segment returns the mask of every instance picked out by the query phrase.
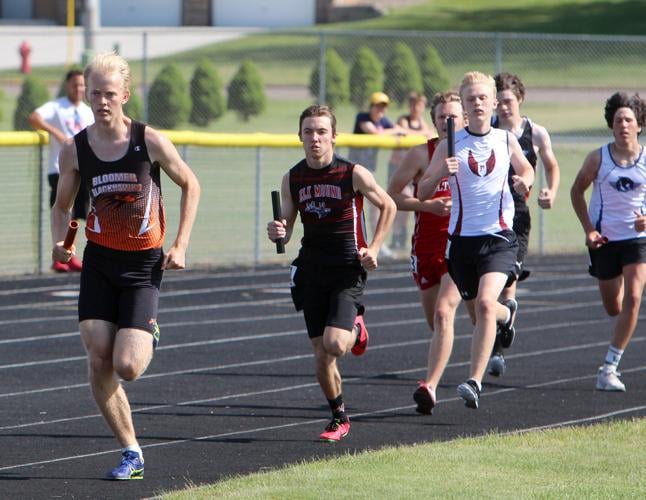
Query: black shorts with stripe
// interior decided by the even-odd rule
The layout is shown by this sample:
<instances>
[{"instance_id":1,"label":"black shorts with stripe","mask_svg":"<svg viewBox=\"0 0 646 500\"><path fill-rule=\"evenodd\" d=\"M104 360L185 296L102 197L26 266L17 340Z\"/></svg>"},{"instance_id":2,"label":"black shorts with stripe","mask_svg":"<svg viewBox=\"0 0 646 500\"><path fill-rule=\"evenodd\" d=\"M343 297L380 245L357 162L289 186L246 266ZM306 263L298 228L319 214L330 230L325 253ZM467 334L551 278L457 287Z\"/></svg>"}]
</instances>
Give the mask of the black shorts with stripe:
<instances>
[{"instance_id":1,"label":"black shorts with stripe","mask_svg":"<svg viewBox=\"0 0 646 500\"><path fill-rule=\"evenodd\" d=\"M321 337L326 327L330 326L347 330L352 330L357 315L363 314L364 307L361 301L367 278L366 273L359 264L350 266L330 266L313 263L304 263L301 258L297 258L292 264L292 281L291 285L292 297L297 310L303 310L309 338Z\"/></svg>"},{"instance_id":2,"label":"black shorts with stripe","mask_svg":"<svg viewBox=\"0 0 646 500\"><path fill-rule=\"evenodd\" d=\"M99 319L115 324L119 329L126 328L140 329L151 333L154 337L159 335L157 320L159 292L163 274L161 267L163 260L163 252L162 248L140 251L124 251L110 249L88 241L84 252L78 308L79 320Z\"/></svg>"},{"instance_id":3,"label":"black shorts with stripe","mask_svg":"<svg viewBox=\"0 0 646 500\"><path fill-rule=\"evenodd\" d=\"M517 270L516 261L518 250L518 243L515 233L509 229L492 235L474 236L450 236L447 252L449 273L464 300L471 300L477 297L480 278L485 274L495 272L505 274L508 278L506 287L515 281Z\"/></svg>"}]
</instances>

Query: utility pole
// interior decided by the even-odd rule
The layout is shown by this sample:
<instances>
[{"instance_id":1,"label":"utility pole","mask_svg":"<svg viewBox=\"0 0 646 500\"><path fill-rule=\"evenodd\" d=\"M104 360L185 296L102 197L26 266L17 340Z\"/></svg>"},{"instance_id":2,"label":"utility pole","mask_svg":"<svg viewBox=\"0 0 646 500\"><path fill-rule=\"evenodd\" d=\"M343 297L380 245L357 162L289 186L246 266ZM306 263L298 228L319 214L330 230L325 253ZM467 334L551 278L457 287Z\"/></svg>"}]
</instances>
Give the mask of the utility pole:
<instances>
[{"instance_id":1,"label":"utility pole","mask_svg":"<svg viewBox=\"0 0 646 500\"><path fill-rule=\"evenodd\" d=\"M100 0L85 0L83 15L84 39L84 50L82 58L82 65L85 66L95 54L95 35L100 27Z\"/></svg>"}]
</instances>

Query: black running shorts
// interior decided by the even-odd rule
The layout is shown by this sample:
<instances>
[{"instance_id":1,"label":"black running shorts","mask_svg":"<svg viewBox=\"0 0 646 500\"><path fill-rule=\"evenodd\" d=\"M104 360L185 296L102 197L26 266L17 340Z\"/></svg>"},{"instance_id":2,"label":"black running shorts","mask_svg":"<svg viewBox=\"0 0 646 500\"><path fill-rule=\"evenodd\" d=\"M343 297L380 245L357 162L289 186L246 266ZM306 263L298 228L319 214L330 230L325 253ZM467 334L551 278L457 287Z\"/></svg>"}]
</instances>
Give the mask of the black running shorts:
<instances>
[{"instance_id":1,"label":"black running shorts","mask_svg":"<svg viewBox=\"0 0 646 500\"><path fill-rule=\"evenodd\" d=\"M589 269L589 273L594 277L600 280L609 280L620 276L625 265L640 263L646 263L646 238L636 238L633 239L609 242L594 250L589 249L590 262Z\"/></svg>"},{"instance_id":2,"label":"black running shorts","mask_svg":"<svg viewBox=\"0 0 646 500\"><path fill-rule=\"evenodd\" d=\"M343 266L335 267L304 263L298 258L292 265L292 294L296 307L303 310L309 338L321 337L326 327L330 326L352 331L357 314L362 314L364 309L361 299L366 282L366 272L359 266Z\"/></svg>"},{"instance_id":3,"label":"black running shorts","mask_svg":"<svg viewBox=\"0 0 646 500\"><path fill-rule=\"evenodd\" d=\"M517 206L513 222L513 229L518 241L518 247L517 262L520 269L517 274L519 274L525 264L525 260L528 252L529 238L531 227L531 219L529 209L525 204L525 207L519 209Z\"/></svg>"},{"instance_id":4,"label":"black running shorts","mask_svg":"<svg viewBox=\"0 0 646 500\"><path fill-rule=\"evenodd\" d=\"M516 279L516 259L518 251L518 243L514 231L506 230L493 235L475 236L450 236L447 250L449 273L459 290L463 300L471 300L476 298L480 279L485 274L495 272L502 273L508 276L507 287Z\"/></svg>"},{"instance_id":5,"label":"black running shorts","mask_svg":"<svg viewBox=\"0 0 646 500\"><path fill-rule=\"evenodd\" d=\"M80 288L78 312L80 321L91 319L105 320L116 325L120 328L134 328L150 332L154 337L159 335L157 320L159 291L163 273L161 267L163 260L163 252L161 248L141 251L123 251L110 249L88 241L84 254Z\"/></svg>"}]
</instances>

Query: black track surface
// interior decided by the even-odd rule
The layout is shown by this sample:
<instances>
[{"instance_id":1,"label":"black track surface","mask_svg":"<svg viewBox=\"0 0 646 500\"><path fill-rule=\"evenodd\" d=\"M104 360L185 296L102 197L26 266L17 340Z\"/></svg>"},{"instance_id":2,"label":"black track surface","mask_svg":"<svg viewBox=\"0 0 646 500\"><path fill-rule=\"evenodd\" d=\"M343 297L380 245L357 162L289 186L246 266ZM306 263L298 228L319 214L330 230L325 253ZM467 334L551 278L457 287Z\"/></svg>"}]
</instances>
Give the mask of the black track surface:
<instances>
[{"instance_id":1,"label":"black track surface","mask_svg":"<svg viewBox=\"0 0 646 500\"><path fill-rule=\"evenodd\" d=\"M613 324L602 309L596 284L585 272L586 257L568 256L531 260L532 276L520 285L516 341L507 354L508 370L503 378L486 377L480 410L468 410L456 396L456 386L467 377L471 327L463 307L459 310L453 354L438 391L439 401L433 416L416 415L412 395L418 379L424 377L429 334L407 266L403 263L384 265L368 279L366 321L371 337L370 347L363 358L349 356L340 360L347 409L353 422L349 436L336 445L316 441L329 417L329 410L313 375L313 360L302 317L293 310L288 293L286 268L175 272L166 274L159 317L162 333L161 342L150 368L138 381L126 385L146 463L144 481L112 482L102 478L119 461L118 445L95 406L87 383L85 354L78 336L75 295L79 276L22 277L3 280L0 285L0 490L1 498L146 498L190 484L210 483L232 474L243 474L308 459L397 444L450 440L459 436L595 422L615 418L645 417L646 411L646 337L642 319L620 365L627 393L601 393L594 390L597 369L605 355Z\"/></svg>"}]
</instances>

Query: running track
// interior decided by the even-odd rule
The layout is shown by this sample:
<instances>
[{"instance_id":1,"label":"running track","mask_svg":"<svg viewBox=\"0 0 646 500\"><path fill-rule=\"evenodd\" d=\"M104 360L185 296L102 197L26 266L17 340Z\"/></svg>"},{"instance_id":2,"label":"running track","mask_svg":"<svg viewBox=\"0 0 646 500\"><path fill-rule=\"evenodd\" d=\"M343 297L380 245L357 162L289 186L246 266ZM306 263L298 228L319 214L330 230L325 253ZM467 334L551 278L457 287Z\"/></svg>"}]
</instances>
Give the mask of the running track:
<instances>
[{"instance_id":1,"label":"running track","mask_svg":"<svg viewBox=\"0 0 646 500\"><path fill-rule=\"evenodd\" d=\"M405 263L384 265L369 277L366 320L371 336L371 346L363 358L346 357L341 362L346 403L353 423L350 435L339 445L322 444L316 441L330 414L313 375L313 362L301 315L295 314L288 295L286 267L245 270L167 272L159 317L162 333L161 344L147 373L138 381L126 386L135 415L135 423L147 464L144 481L110 482L103 479L104 473L119 462L118 445L98 413L87 385L85 357L78 335L75 314L78 276L19 277L0 281L0 497L11 498L145 498L190 484L210 483L232 474L245 474L307 459L396 444L453 439L458 436L589 423L612 419L646 416L646 341L643 318L622 362L623 379L629 391L621 395L595 392L596 370L606 350L612 325L601 309L595 282L585 273L585 256L530 260L533 275L519 287L518 337L507 356L508 370L503 379L487 377L479 411L466 409L455 394L455 387L467 377L471 328L463 308L459 310L453 356L438 392L439 403L432 417L415 414L412 393L424 373L429 334Z\"/></svg>"}]
</instances>

